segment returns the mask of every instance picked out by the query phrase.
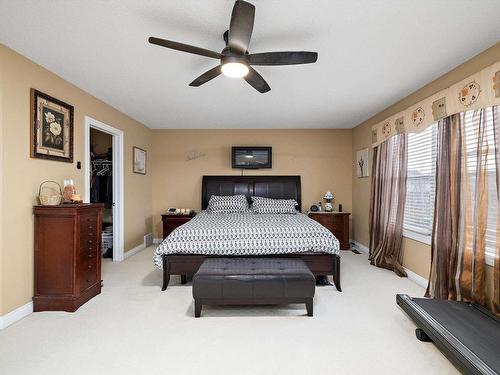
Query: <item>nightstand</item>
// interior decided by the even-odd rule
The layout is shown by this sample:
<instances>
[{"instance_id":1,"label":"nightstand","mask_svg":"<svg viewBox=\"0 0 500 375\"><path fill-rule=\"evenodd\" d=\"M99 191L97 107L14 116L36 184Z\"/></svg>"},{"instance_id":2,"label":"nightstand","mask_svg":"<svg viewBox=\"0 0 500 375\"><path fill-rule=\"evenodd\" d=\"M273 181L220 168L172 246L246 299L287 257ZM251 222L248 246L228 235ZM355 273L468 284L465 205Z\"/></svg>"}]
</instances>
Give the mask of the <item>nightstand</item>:
<instances>
[{"instance_id":1,"label":"nightstand","mask_svg":"<svg viewBox=\"0 0 500 375\"><path fill-rule=\"evenodd\" d=\"M196 214L194 211L189 215L167 214L162 214L163 230L163 240L175 229L191 220ZM186 285L187 279L187 275L183 274L181 276L181 283Z\"/></svg>"},{"instance_id":2,"label":"nightstand","mask_svg":"<svg viewBox=\"0 0 500 375\"><path fill-rule=\"evenodd\" d=\"M166 214L162 214L163 230L163 239L165 239L173 230L182 225L186 223L194 217L196 213L193 212L192 214L188 215Z\"/></svg>"},{"instance_id":3,"label":"nightstand","mask_svg":"<svg viewBox=\"0 0 500 375\"><path fill-rule=\"evenodd\" d=\"M323 211L321 212L309 212L308 215L310 218L318 222L324 226L332 232L339 241L341 250L350 250L349 235L349 219L350 213L344 212L327 212Z\"/></svg>"}]
</instances>

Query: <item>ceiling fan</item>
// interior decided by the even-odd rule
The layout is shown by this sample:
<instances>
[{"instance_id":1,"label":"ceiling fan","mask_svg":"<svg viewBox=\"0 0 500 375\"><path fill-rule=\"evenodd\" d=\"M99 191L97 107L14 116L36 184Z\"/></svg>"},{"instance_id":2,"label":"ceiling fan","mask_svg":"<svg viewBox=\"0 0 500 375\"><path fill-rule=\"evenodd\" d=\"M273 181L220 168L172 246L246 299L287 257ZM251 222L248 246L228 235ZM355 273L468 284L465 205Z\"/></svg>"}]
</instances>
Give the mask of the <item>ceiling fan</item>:
<instances>
[{"instance_id":1,"label":"ceiling fan","mask_svg":"<svg viewBox=\"0 0 500 375\"><path fill-rule=\"evenodd\" d=\"M289 65L313 63L317 61L318 54L314 52L297 51L287 52L272 52L249 54L248 49L253 29L255 13L255 6L245 1L237 0L234 5L229 28L223 35L226 45L221 53L173 41L153 37L149 37L149 42L164 47L221 60L220 64L206 72L191 82L190 86L199 86L222 74L234 78L243 78L253 87L261 93L269 92L271 88L263 78L252 66L257 65Z\"/></svg>"}]
</instances>

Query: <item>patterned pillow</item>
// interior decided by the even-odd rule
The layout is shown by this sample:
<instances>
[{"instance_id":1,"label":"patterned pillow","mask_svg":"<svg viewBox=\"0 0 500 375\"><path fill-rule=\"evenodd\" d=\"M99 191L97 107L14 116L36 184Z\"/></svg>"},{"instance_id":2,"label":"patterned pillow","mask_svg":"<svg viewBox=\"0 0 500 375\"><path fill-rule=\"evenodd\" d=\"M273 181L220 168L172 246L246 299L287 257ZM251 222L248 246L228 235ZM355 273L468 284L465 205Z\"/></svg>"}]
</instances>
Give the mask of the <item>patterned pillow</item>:
<instances>
[{"instance_id":1,"label":"patterned pillow","mask_svg":"<svg viewBox=\"0 0 500 375\"><path fill-rule=\"evenodd\" d=\"M297 203L295 199L274 199L261 197L257 197L253 196L252 199L253 203L252 206L252 210L256 213L266 213L289 214L295 214L299 211L296 210Z\"/></svg>"},{"instance_id":2,"label":"patterned pillow","mask_svg":"<svg viewBox=\"0 0 500 375\"><path fill-rule=\"evenodd\" d=\"M208 210L213 213L235 213L244 212L249 210L248 203L246 196L242 195L221 196L211 195L208 206Z\"/></svg>"}]
</instances>

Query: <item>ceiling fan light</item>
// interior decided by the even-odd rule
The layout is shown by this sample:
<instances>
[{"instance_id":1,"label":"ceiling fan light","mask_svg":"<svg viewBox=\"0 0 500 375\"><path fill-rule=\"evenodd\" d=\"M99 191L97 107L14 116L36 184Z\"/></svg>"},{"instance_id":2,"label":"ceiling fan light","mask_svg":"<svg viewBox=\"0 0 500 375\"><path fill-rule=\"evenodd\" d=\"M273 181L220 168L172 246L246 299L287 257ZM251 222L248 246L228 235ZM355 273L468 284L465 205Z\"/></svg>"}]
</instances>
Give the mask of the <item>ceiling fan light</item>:
<instances>
[{"instance_id":1,"label":"ceiling fan light","mask_svg":"<svg viewBox=\"0 0 500 375\"><path fill-rule=\"evenodd\" d=\"M221 69L223 74L229 77L234 78L241 78L247 75L249 71L249 70L248 66L242 63L234 62L230 62L222 65Z\"/></svg>"}]
</instances>

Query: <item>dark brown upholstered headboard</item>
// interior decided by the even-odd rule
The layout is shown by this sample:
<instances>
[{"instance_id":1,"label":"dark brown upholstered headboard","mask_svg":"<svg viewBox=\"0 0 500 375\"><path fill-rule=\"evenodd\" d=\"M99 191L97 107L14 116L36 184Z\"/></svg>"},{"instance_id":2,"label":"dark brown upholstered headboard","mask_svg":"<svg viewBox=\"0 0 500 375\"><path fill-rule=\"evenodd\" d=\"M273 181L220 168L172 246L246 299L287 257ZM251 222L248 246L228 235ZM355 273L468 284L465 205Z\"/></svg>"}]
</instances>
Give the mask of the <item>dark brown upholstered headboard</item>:
<instances>
[{"instance_id":1,"label":"dark brown upholstered headboard","mask_svg":"<svg viewBox=\"0 0 500 375\"><path fill-rule=\"evenodd\" d=\"M301 176L242 176L230 175L232 176L203 176L202 183L202 210L207 208L209 199L213 195L245 195L249 201L251 196L258 196L279 199L295 199L298 204L297 210L301 211Z\"/></svg>"}]
</instances>

